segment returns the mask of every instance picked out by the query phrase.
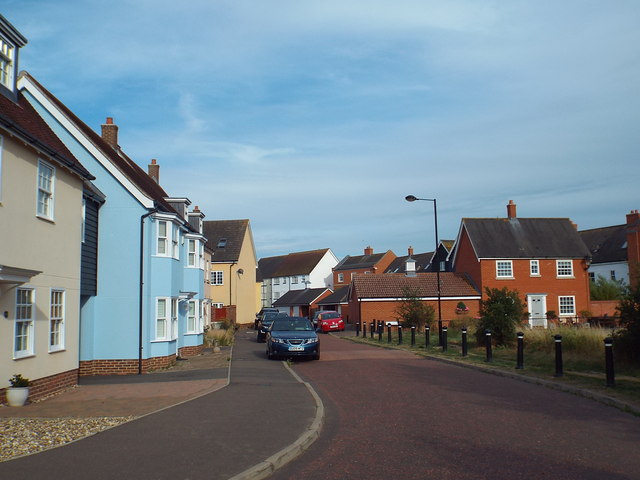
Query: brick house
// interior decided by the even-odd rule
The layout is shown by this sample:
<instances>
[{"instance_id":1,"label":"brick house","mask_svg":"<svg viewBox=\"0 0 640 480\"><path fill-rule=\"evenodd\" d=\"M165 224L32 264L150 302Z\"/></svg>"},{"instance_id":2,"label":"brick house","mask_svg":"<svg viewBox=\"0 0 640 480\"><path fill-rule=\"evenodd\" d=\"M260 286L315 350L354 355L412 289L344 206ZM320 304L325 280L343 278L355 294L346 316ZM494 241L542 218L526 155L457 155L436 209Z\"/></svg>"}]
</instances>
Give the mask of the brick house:
<instances>
[{"instance_id":1,"label":"brick house","mask_svg":"<svg viewBox=\"0 0 640 480\"><path fill-rule=\"evenodd\" d=\"M507 288L519 292L528 309L530 326L547 326L547 312L554 311L562 322L579 322L580 312L589 310L589 278L587 272L590 260L590 252L582 240L574 224L567 218L517 218L515 202L509 201L506 218L462 218L453 259L454 272L466 272L485 299L485 288Z\"/></svg>"},{"instance_id":2,"label":"brick house","mask_svg":"<svg viewBox=\"0 0 640 480\"><path fill-rule=\"evenodd\" d=\"M292 290L286 293L273 303L273 307L278 308L280 312L284 312L291 316L301 316L311 318L313 313L318 309L318 302L329 296L332 292L329 288L323 287L318 288L310 288L302 290Z\"/></svg>"},{"instance_id":3,"label":"brick house","mask_svg":"<svg viewBox=\"0 0 640 480\"><path fill-rule=\"evenodd\" d=\"M375 320L390 321L397 320L396 308L404 296L406 287L417 290L421 301L432 306L437 318L438 302L437 273L428 272L412 276L397 274L373 275L356 275L351 284L349 294L349 310L350 314L349 323L365 322L369 323ZM467 315L472 316L477 315L479 308L480 292L469 282L464 274L449 272L440 272L440 300L442 312L443 324L448 325L452 319L461 318L456 309L459 302L463 302L468 309Z\"/></svg>"},{"instance_id":4,"label":"brick house","mask_svg":"<svg viewBox=\"0 0 640 480\"><path fill-rule=\"evenodd\" d=\"M382 274L397 257L391 250L381 253L375 254L372 247L368 246L364 250L364 255L356 256L345 256L333 269L333 285L336 289L342 286L348 285L357 274Z\"/></svg>"}]
</instances>

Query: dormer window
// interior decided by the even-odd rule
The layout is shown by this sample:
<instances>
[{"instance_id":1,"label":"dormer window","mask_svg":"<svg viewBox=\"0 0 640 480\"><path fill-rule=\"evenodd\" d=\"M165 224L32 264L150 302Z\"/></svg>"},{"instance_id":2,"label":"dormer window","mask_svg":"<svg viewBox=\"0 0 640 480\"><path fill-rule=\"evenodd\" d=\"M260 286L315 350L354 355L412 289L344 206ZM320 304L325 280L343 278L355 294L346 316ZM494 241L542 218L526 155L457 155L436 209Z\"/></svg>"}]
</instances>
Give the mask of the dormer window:
<instances>
[{"instance_id":1,"label":"dormer window","mask_svg":"<svg viewBox=\"0 0 640 480\"><path fill-rule=\"evenodd\" d=\"M14 69L15 49L14 45L8 42L4 37L0 36L0 83L10 90L13 90L14 76Z\"/></svg>"},{"instance_id":2,"label":"dormer window","mask_svg":"<svg viewBox=\"0 0 640 480\"><path fill-rule=\"evenodd\" d=\"M225 238L220 238L217 245L217 248L225 248L227 243L227 239Z\"/></svg>"}]
</instances>

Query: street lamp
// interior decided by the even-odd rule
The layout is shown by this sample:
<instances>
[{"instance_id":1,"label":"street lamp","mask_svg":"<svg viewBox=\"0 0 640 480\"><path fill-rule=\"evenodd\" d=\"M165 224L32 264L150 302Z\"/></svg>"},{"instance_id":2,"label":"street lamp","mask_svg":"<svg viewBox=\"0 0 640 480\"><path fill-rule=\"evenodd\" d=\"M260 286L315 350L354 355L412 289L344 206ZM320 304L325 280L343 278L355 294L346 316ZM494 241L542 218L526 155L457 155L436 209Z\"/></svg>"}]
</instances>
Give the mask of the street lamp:
<instances>
[{"instance_id":1,"label":"street lamp","mask_svg":"<svg viewBox=\"0 0 640 480\"><path fill-rule=\"evenodd\" d=\"M429 201L433 202L434 210L435 236L435 247L432 259L435 259L439 243L437 213L437 202L435 198L431 199L425 198L418 198L413 195L409 195L404 198L407 202L421 201ZM434 265L436 269L437 291L438 311L438 323L439 341L439 345L442 346L442 324L441 301L440 269L439 263L438 265Z\"/></svg>"}]
</instances>

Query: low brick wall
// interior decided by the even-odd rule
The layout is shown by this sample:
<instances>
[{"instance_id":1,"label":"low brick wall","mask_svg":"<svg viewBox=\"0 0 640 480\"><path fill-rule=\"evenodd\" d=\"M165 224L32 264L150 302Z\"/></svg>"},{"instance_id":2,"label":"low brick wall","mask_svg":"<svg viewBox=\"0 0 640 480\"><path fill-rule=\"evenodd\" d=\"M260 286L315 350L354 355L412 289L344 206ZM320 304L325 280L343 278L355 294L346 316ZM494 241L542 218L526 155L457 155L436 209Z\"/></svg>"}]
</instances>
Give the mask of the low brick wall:
<instances>
[{"instance_id":1,"label":"low brick wall","mask_svg":"<svg viewBox=\"0 0 640 480\"><path fill-rule=\"evenodd\" d=\"M42 378L31 380L31 384L29 388L29 401L34 401L59 392L78 384L79 369L74 369L68 371ZM0 389L0 402L6 403L6 389Z\"/></svg>"},{"instance_id":2,"label":"low brick wall","mask_svg":"<svg viewBox=\"0 0 640 480\"><path fill-rule=\"evenodd\" d=\"M79 376L110 375L126 375L137 374L139 370L139 363L138 359L112 359L108 360L103 360L81 361L80 363ZM147 373L153 370L168 367L176 363L176 354L163 357L155 357L148 359L143 359L141 367L142 373Z\"/></svg>"},{"instance_id":3,"label":"low brick wall","mask_svg":"<svg viewBox=\"0 0 640 480\"><path fill-rule=\"evenodd\" d=\"M179 349L179 356L181 357L185 357L196 356L202 353L204 347L202 344L195 346L183 347Z\"/></svg>"}]
</instances>

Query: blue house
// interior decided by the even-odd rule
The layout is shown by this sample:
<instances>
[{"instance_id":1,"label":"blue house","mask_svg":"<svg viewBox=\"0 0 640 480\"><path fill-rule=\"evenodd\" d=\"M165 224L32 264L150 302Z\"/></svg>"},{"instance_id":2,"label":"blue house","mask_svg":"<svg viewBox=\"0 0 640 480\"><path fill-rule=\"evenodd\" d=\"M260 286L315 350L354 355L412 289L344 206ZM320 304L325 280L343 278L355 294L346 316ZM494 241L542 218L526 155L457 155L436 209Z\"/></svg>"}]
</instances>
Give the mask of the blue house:
<instances>
[{"instance_id":1,"label":"blue house","mask_svg":"<svg viewBox=\"0 0 640 480\"><path fill-rule=\"evenodd\" d=\"M176 358L198 354L203 347L204 257L203 215L197 208L189 212L190 200L184 197L170 197L159 184L159 165L153 159L146 172L122 151L118 143L118 126L108 117L99 136L62 103L27 73L22 73L18 83L20 91L82 165L96 177L92 184L101 192L103 203L87 203L85 210L85 228L97 228L96 258L97 262L95 288L81 289L80 375L119 374L142 373L172 364Z\"/></svg>"}]
</instances>

